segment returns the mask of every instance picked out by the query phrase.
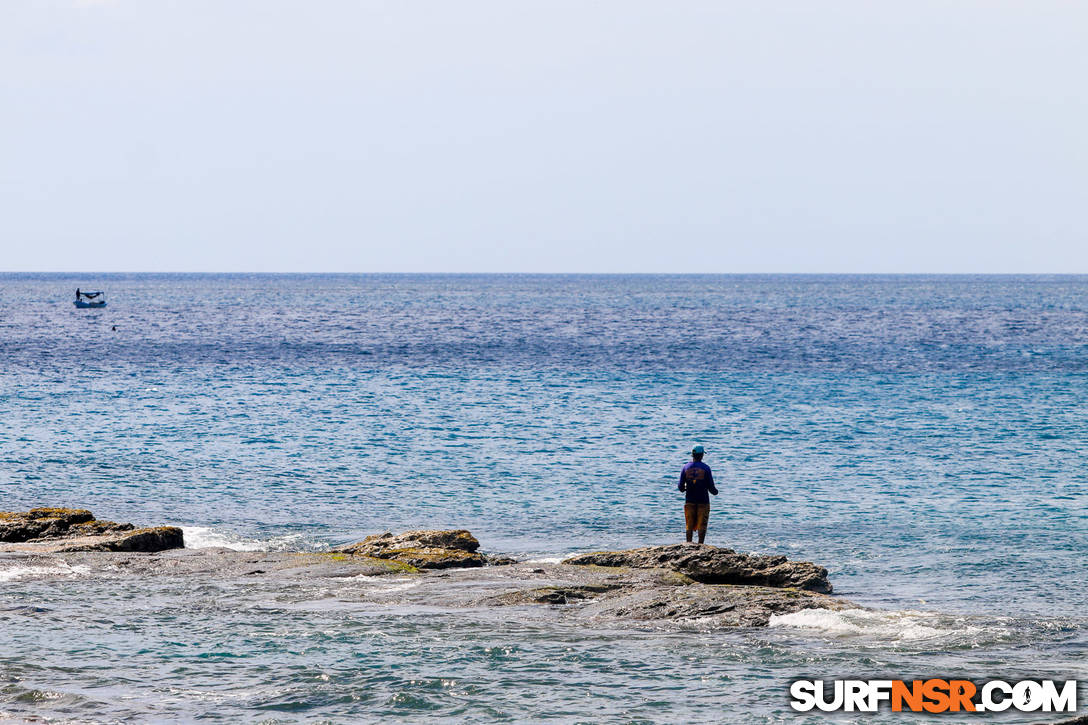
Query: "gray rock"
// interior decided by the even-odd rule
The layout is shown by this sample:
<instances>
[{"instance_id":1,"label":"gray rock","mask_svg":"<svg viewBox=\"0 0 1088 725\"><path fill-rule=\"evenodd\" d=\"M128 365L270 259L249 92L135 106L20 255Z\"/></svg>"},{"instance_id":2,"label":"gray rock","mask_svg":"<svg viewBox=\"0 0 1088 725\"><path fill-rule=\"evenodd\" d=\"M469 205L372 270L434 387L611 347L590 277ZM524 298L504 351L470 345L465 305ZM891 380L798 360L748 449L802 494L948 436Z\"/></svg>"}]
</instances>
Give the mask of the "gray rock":
<instances>
[{"instance_id":1,"label":"gray rock","mask_svg":"<svg viewBox=\"0 0 1088 725\"><path fill-rule=\"evenodd\" d=\"M755 585L769 587L787 587L822 593L831 593L832 587L827 578L827 569L806 561L790 561L781 555L751 555L738 553L730 549L694 544L677 544L667 546L647 547L623 551L595 552L566 559L563 563L582 566L591 565L611 567L666 568L683 574L695 581L710 584Z\"/></svg>"},{"instance_id":2,"label":"gray rock","mask_svg":"<svg viewBox=\"0 0 1088 725\"><path fill-rule=\"evenodd\" d=\"M180 528L168 526L134 529L129 525L129 529L112 534L77 538L57 551L67 552L90 551L130 552L157 552L171 549L184 548L183 532Z\"/></svg>"},{"instance_id":3,"label":"gray rock","mask_svg":"<svg viewBox=\"0 0 1088 725\"><path fill-rule=\"evenodd\" d=\"M133 524L99 520L88 510L65 508L36 508L26 512L0 512L0 551L22 551L43 553L67 551L106 551L149 552L184 547L182 531L175 527L136 528Z\"/></svg>"},{"instance_id":4,"label":"gray rock","mask_svg":"<svg viewBox=\"0 0 1088 725\"><path fill-rule=\"evenodd\" d=\"M615 625L662 626L696 626L700 628L720 628L766 626L773 615L791 613L807 609L844 610L858 608L851 602L824 594L790 587L700 583L683 573L666 568L571 565L565 563L523 570L519 567L496 568L490 578L497 584L505 578L510 588L475 601L475 606L507 606L552 605L566 617ZM421 596L426 590L421 587L415 591ZM543 573L548 581L540 582Z\"/></svg>"},{"instance_id":5,"label":"gray rock","mask_svg":"<svg viewBox=\"0 0 1088 725\"><path fill-rule=\"evenodd\" d=\"M466 531L422 531L374 536L338 552L243 552L226 549L176 549L147 554L128 553L180 542L180 530L162 527L3 545L0 549L0 568L30 564L43 570L43 576L68 577L75 565L111 579L121 577L187 576L203 582L220 581L265 587L282 601L310 601L316 581L334 589L340 606L503 608L502 618L530 622L556 618L583 626L689 628L709 629L767 625L771 616L815 608L836 610L854 608L853 603L835 597L791 587L703 583L669 565L676 558L664 557L664 566L597 566L541 563L483 566L476 539ZM410 580L410 586L373 586L364 580L378 575ZM629 559L645 565L652 560L637 554ZM481 562L462 569L465 560Z\"/></svg>"},{"instance_id":6,"label":"gray rock","mask_svg":"<svg viewBox=\"0 0 1088 725\"><path fill-rule=\"evenodd\" d=\"M335 550L339 553L397 561L418 569L436 569L480 567L487 563L484 555L478 553L479 541L466 530L417 530L394 535L390 532L369 536L360 542Z\"/></svg>"},{"instance_id":7,"label":"gray rock","mask_svg":"<svg viewBox=\"0 0 1088 725\"><path fill-rule=\"evenodd\" d=\"M486 566L506 566L513 565L519 562L515 559L504 555L486 554L484 556Z\"/></svg>"},{"instance_id":8,"label":"gray rock","mask_svg":"<svg viewBox=\"0 0 1088 725\"><path fill-rule=\"evenodd\" d=\"M94 521L94 516L90 511L83 509L59 508L36 508L26 512L0 512L0 542L18 543L43 538L54 538L67 535L73 526Z\"/></svg>"},{"instance_id":9,"label":"gray rock","mask_svg":"<svg viewBox=\"0 0 1088 725\"><path fill-rule=\"evenodd\" d=\"M772 615L788 614L807 609L820 609L839 610L857 608L853 603L823 594L803 590L749 585L711 585L696 583L689 586L666 588L659 587L639 588L613 592L588 604L579 614L584 617L632 622L676 621L697 623L716 628L766 626Z\"/></svg>"},{"instance_id":10,"label":"gray rock","mask_svg":"<svg viewBox=\"0 0 1088 725\"><path fill-rule=\"evenodd\" d=\"M185 550L181 529L173 527L136 528L131 525L97 520L84 509L35 509L29 512L0 514L0 551L9 556L65 562L90 568L103 567L113 575L141 577L163 574L229 579L243 577L307 596L312 581L355 581L359 576L411 576L415 583L403 592L399 587L366 589L359 601L376 604L463 607L511 607L511 616L556 616L576 621L614 626L672 626L710 628L767 625L771 616L814 608L849 609L857 605L819 592L831 592L826 570L809 562L792 562L781 556L755 556L706 545L674 545L589 554L570 558L562 564L520 565L506 557L481 555L478 540L465 530L423 530L375 535L330 553L240 552L223 549ZM129 552L162 552L134 557Z\"/></svg>"}]
</instances>

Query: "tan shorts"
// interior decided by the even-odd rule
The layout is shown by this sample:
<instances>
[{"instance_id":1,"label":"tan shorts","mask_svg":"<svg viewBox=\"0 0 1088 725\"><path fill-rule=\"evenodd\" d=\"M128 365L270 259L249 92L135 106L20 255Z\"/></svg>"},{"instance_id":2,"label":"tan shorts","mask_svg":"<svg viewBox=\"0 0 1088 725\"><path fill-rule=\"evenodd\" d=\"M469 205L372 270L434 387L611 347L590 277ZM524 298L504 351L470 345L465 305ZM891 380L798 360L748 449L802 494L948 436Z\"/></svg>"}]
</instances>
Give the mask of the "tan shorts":
<instances>
[{"instance_id":1,"label":"tan shorts","mask_svg":"<svg viewBox=\"0 0 1088 725\"><path fill-rule=\"evenodd\" d=\"M708 522L710 510L710 504L685 503L684 509L686 526L686 530L706 530L708 527Z\"/></svg>"}]
</instances>

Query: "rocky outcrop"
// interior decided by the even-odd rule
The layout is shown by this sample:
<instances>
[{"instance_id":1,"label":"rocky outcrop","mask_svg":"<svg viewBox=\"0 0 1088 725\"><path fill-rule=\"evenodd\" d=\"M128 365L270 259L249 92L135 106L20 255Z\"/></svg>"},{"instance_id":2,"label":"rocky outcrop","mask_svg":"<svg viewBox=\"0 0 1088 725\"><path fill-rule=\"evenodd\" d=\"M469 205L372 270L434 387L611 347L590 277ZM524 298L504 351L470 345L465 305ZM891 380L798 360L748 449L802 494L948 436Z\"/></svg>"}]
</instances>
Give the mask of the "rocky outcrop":
<instances>
[{"instance_id":1,"label":"rocky outcrop","mask_svg":"<svg viewBox=\"0 0 1088 725\"><path fill-rule=\"evenodd\" d=\"M360 542L335 550L339 553L397 561L417 569L437 569L479 567L487 563L487 559L478 552L479 541L466 530L417 530L394 535L390 532L369 536Z\"/></svg>"},{"instance_id":2,"label":"rocky outcrop","mask_svg":"<svg viewBox=\"0 0 1088 725\"><path fill-rule=\"evenodd\" d=\"M185 550L181 530L173 527L140 528L96 519L84 509L35 509L29 512L1 514L0 568L29 560L42 576L70 577L75 570L88 571L101 567L112 576L148 577L162 574L250 581L309 598L314 581L332 582L380 576L411 577L410 587L330 584L345 588L346 601L402 607L406 604L433 607L503 607L511 618L545 616L608 626L711 628L765 626L773 615L818 608L834 610L856 608L853 603L831 596L826 570L809 562L791 562L780 556L754 556L705 545L674 545L581 555L560 563L519 563L506 557L480 554L479 541L466 530L422 530L374 535L331 552L242 552L222 548ZM151 555L131 556L126 552L159 552Z\"/></svg>"},{"instance_id":3,"label":"rocky outcrop","mask_svg":"<svg viewBox=\"0 0 1088 725\"><path fill-rule=\"evenodd\" d=\"M683 574L697 582L708 584L752 585L770 587L785 587L829 594L832 590L825 568L806 561L790 561L781 555L751 555L738 553L733 550L709 545L677 544L665 546L647 547L623 551L595 552L566 559L563 563L582 566L591 565L611 567L666 568Z\"/></svg>"},{"instance_id":4,"label":"rocky outcrop","mask_svg":"<svg viewBox=\"0 0 1088 725\"><path fill-rule=\"evenodd\" d=\"M840 610L858 608L852 603L799 585L831 590L824 568L805 562L785 562L782 557L753 557L710 546L680 545L591 554L572 558L558 565L544 565L526 570L524 565L505 568L526 578L539 577L544 581L486 597L476 604L485 606L560 605L566 617L615 624L712 628L766 626L773 615L789 614L807 609Z\"/></svg>"},{"instance_id":5,"label":"rocky outcrop","mask_svg":"<svg viewBox=\"0 0 1088 725\"><path fill-rule=\"evenodd\" d=\"M106 535L79 537L64 545L59 551L66 552L89 551L131 552L155 552L184 547L183 533L180 528L168 526L135 529L129 524L129 529L118 533Z\"/></svg>"},{"instance_id":6,"label":"rocky outcrop","mask_svg":"<svg viewBox=\"0 0 1088 725\"><path fill-rule=\"evenodd\" d=\"M500 554L485 554L483 556L485 565L490 566L503 566L517 564L519 560Z\"/></svg>"},{"instance_id":7,"label":"rocky outcrop","mask_svg":"<svg viewBox=\"0 0 1088 725\"><path fill-rule=\"evenodd\" d=\"M665 587L635 587L614 591L587 603L580 614L593 619L637 623L668 621L688 622L699 626L722 627L743 627L766 626L772 615L788 614L814 608L836 610L857 608L853 603L823 594L803 590L749 585L711 585L695 583L687 586Z\"/></svg>"},{"instance_id":8,"label":"rocky outcrop","mask_svg":"<svg viewBox=\"0 0 1088 725\"><path fill-rule=\"evenodd\" d=\"M851 602L825 594L789 587L774 587L745 584L704 584L670 568L544 564L530 568L526 565L483 569L473 581L475 590L485 590L487 583L503 590L475 599L472 606L551 606L563 618L604 624L608 626L673 627L706 629L766 626L774 615L789 614L808 609L844 610L858 608ZM417 596L428 595L427 588L421 585L412 591ZM457 583L465 584L463 575Z\"/></svg>"},{"instance_id":9,"label":"rocky outcrop","mask_svg":"<svg viewBox=\"0 0 1088 725\"><path fill-rule=\"evenodd\" d=\"M94 516L90 511L83 509L59 508L36 508L26 512L0 512L0 542L18 543L41 538L55 538L67 535L73 526L84 525L94 521Z\"/></svg>"},{"instance_id":10,"label":"rocky outcrop","mask_svg":"<svg viewBox=\"0 0 1088 725\"><path fill-rule=\"evenodd\" d=\"M175 527L136 528L133 524L99 520L88 510L67 508L36 508L26 512L0 512L0 540L4 545L0 549L12 551L30 551L44 553L74 551L155 552L184 546L182 531Z\"/></svg>"},{"instance_id":11,"label":"rocky outcrop","mask_svg":"<svg viewBox=\"0 0 1088 725\"><path fill-rule=\"evenodd\" d=\"M712 628L767 626L772 615L782 615L813 608L838 610L858 608L853 603L822 594L800 590L748 585L711 585L660 578L648 580L625 573L611 582L556 585L519 590L494 597L483 603L494 605L524 605L528 604L577 605L571 613L577 618L616 623L645 624L672 622Z\"/></svg>"}]
</instances>

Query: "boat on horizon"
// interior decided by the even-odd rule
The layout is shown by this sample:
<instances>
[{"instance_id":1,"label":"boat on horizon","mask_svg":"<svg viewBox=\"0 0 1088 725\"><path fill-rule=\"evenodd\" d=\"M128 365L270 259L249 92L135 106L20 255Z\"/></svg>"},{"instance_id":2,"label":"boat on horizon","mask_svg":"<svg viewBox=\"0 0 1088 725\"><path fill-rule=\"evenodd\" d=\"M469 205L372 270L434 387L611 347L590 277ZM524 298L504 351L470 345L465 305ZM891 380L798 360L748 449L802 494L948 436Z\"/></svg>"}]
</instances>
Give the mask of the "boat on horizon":
<instances>
[{"instance_id":1,"label":"boat on horizon","mask_svg":"<svg viewBox=\"0 0 1088 725\"><path fill-rule=\"evenodd\" d=\"M91 308L99 308L107 306L103 291L96 291L84 292L77 288L76 293L76 298L74 302L75 307L80 309Z\"/></svg>"}]
</instances>

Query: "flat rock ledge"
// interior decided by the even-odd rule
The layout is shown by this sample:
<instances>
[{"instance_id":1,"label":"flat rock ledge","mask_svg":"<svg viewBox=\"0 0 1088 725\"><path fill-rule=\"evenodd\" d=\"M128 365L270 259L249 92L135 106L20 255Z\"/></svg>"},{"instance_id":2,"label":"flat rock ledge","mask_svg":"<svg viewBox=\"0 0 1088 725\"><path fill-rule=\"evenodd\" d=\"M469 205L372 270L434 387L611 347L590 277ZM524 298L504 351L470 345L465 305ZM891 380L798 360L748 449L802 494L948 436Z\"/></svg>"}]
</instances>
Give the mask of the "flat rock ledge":
<instances>
[{"instance_id":1,"label":"flat rock ledge","mask_svg":"<svg viewBox=\"0 0 1088 725\"><path fill-rule=\"evenodd\" d=\"M154 552L184 547L182 529L168 526L138 528L130 523L119 523L96 519L90 510L82 509L45 507L32 509L26 512L0 512L0 551L15 552L50 553L92 551L131 552Z\"/></svg>"},{"instance_id":2,"label":"flat rock ledge","mask_svg":"<svg viewBox=\"0 0 1088 725\"><path fill-rule=\"evenodd\" d=\"M844 610L858 608L854 603L830 595L797 589L753 585L707 584L696 582L677 572L665 569L636 569L621 567L576 566L560 564L536 569L547 585L514 590L479 600L476 604L483 606L553 605L569 619L619 625L658 626L665 623L701 629L767 626L774 615L785 615L808 609Z\"/></svg>"},{"instance_id":3,"label":"flat rock ledge","mask_svg":"<svg viewBox=\"0 0 1088 725\"><path fill-rule=\"evenodd\" d=\"M334 550L337 553L395 561L419 569L439 569L481 567L490 561L478 551L480 543L468 530L456 530L416 530L394 535L390 532L369 536L359 542Z\"/></svg>"},{"instance_id":4,"label":"flat rock ledge","mask_svg":"<svg viewBox=\"0 0 1088 725\"><path fill-rule=\"evenodd\" d=\"M752 585L782 588L791 588L827 594L832 592L826 568L806 561L791 561L781 555L751 555L739 553L733 550L704 544L677 544L618 551L595 552L568 558L562 563L570 565L645 568L665 568L685 575L694 581L706 584Z\"/></svg>"},{"instance_id":5,"label":"flat rock ledge","mask_svg":"<svg viewBox=\"0 0 1088 725\"><path fill-rule=\"evenodd\" d=\"M591 553L570 558L559 564L536 565L478 553L479 540L463 530L426 530L374 535L332 553L363 565L378 561L394 562L419 570L439 570L426 577L409 595L418 604L482 607L549 607L567 619L647 626L665 622L708 628L766 626L772 616L815 608L837 610L857 608L853 603L832 596L826 569L809 562L793 562L782 556L756 556L707 545L683 544ZM479 573L455 575L453 569L477 568Z\"/></svg>"},{"instance_id":6,"label":"flat rock ledge","mask_svg":"<svg viewBox=\"0 0 1088 725\"><path fill-rule=\"evenodd\" d=\"M548 617L606 626L727 628L767 626L772 617L808 609L849 610L858 605L831 595L826 569L810 562L790 561L784 557L750 555L708 545L682 544L583 554L558 564L526 562L480 553L480 542L467 530L424 530L378 534L328 552L250 552L220 548L187 550L178 527L144 528L98 520L86 509L39 508L26 512L0 514L0 565L31 561L44 570L58 562L56 577L68 576L73 565L141 578L163 574L211 579L245 579L257 585L272 587L282 595L309 597L313 581L355 581L376 576L399 576L414 580L408 588L362 586L349 600L375 605L499 609L512 619ZM157 552L149 556L129 557L126 552Z\"/></svg>"}]
</instances>

